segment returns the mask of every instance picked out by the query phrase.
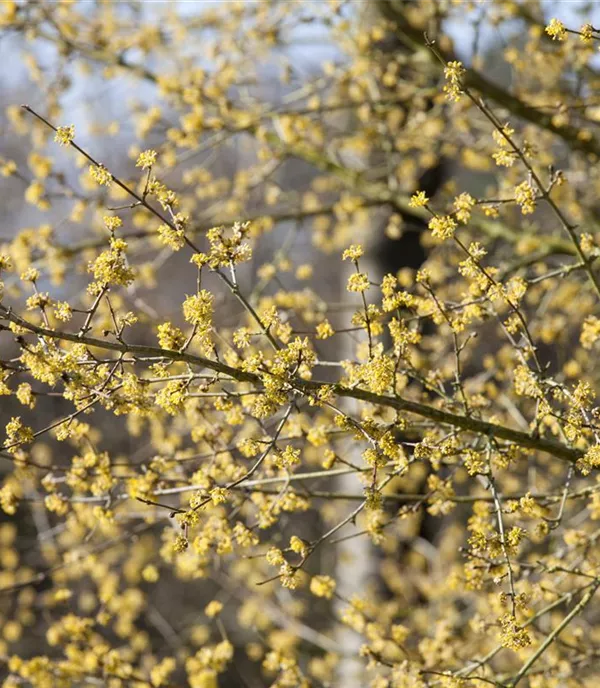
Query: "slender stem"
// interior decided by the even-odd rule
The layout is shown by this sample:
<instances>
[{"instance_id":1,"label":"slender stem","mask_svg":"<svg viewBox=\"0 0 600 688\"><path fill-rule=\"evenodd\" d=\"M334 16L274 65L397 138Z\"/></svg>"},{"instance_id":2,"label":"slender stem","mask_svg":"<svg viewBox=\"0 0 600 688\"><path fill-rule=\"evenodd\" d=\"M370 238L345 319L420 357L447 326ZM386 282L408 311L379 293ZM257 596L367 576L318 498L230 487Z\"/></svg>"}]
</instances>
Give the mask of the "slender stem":
<instances>
[{"instance_id":1,"label":"slender stem","mask_svg":"<svg viewBox=\"0 0 600 688\"><path fill-rule=\"evenodd\" d=\"M508 688L515 688L532 666L550 646L558 636L571 622L577 616L584 610L591 601L596 591L600 585L600 576L594 582L579 602L563 620L546 638L540 646L522 666L516 675L507 685Z\"/></svg>"}]
</instances>

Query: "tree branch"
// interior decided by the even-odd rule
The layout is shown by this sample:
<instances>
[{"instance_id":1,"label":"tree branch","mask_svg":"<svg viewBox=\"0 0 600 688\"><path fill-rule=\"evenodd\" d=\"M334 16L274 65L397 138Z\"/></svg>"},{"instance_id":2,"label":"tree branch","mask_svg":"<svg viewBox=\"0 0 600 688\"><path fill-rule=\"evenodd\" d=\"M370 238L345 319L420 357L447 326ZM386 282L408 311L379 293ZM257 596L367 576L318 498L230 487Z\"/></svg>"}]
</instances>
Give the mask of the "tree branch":
<instances>
[{"instance_id":1,"label":"tree branch","mask_svg":"<svg viewBox=\"0 0 600 688\"><path fill-rule=\"evenodd\" d=\"M334 394L414 414L432 421L489 437L505 440L525 448L541 451L566 461L575 462L583 456L583 452L561 443L539 437L498 424L456 414L420 403L401 398L375 394L366 390L345 387L339 383L331 385L321 381L308 381L297 377L290 381L285 381L302 394L313 393L325 387L332 387ZM207 368L236 380L256 384L262 384L260 376L253 373L246 372L212 359L183 352L142 345L128 344L124 342L111 342L92 337L50 329L35 325L17 315L10 310L0 305L0 316L37 335L59 340L75 342L106 350L185 362Z\"/></svg>"}]
</instances>

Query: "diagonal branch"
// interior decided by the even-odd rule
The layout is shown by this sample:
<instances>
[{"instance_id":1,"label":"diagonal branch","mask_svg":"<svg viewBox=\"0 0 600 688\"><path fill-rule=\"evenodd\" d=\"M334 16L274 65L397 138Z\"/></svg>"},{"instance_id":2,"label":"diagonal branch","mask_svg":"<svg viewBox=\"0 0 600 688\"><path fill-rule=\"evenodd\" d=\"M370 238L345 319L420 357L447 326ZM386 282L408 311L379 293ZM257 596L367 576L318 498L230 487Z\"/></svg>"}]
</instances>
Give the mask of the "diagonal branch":
<instances>
[{"instance_id":1,"label":"diagonal branch","mask_svg":"<svg viewBox=\"0 0 600 688\"><path fill-rule=\"evenodd\" d=\"M521 447L544 452L560 459L575 463L583 456L583 452L561 443L539 437L498 424L456 414L431 406L399 397L380 395L364 390L346 387L339 383L331 385L322 381L296 379L283 381L302 394L313 394L324 388L331 388L337 396L355 399L413 414L444 425L448 425L466 431L511 442ZM91 347L136 355L180 361L204 367L239 381L262 385L262 381L259 375L243 371L215 360L189 353L149 346L107 341L93 337L50 329L36 325L22 318L10 310L0 305L0 317L13 323L37 335L59 340L85 344Z\"/></svg>"}]
</instances>

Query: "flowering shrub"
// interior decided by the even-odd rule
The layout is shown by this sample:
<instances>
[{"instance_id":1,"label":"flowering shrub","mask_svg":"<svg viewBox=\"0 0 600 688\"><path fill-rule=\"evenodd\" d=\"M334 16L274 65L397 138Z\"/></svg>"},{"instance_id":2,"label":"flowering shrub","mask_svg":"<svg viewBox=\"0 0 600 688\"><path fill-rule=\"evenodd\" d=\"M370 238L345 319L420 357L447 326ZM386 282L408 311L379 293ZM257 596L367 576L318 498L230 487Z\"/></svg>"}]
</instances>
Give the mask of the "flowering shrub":
<instances>
[{"instance_id":1,"label":"flowering shrub","mask_svg":"<svg viewBox=\"0 0 600 688\"><path fill-rule=\"evenodd\" d=\"M0 676L3 688L60 686L369 686L373 688L580 687L597 685L600 486L600 425L598 353L600 333L598 62L600 31L543 15L536 3L347 2L174 4L6 2L0 8L0 27L24 53L30 105L7 105L0 162L6 210L0 254L0 385L4 430L0 492ZM488 77L480 32L492 25L507 31L501 58L511 71L510 88ZM405 267L403 242L417 226L426 259L417 270ZM383 273L374 256L383 237L397 247L396 271ZM447 34L456 18L474 29L471 53ZM333 57L313 63L304 43L324 38ZM445 164L451 177L431 189L425 172ZM91 83L90 124L73 105ZM110 88L128 91L111 102Z\"/></svg>"}]
</instances>

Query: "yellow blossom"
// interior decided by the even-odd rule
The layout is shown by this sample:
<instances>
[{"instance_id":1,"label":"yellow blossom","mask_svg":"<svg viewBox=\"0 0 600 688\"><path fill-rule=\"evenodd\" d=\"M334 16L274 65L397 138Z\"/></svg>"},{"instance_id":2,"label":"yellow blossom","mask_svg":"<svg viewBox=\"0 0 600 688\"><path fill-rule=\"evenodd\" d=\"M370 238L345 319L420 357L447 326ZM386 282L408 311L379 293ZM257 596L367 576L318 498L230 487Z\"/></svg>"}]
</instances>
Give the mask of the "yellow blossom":
<instances>
[{"instance_id":1,"label":"yellow blossom","mask_svg":"<svg viewBox=\"0 0 600 688\"><path fill-rule=\"evenodd\" d=\"M23 444L27 444L33 441L33 432L31 428L24 425L19 417L13 417L6 426L6 433L7 441L5 446L11 453L15 453L16 447Z\"/></svg>"},{"instance_id":2,"label":"yellow blossom","mask_svg":"<svg viewBox=\"0 0 600 688\"><path fill-rule=\"evenodd\" d=\"M429 229L431 230L434 237L443 240L451 238L453 236L457 226L456 222L451 217L446 215L447 216L434 216L429 222Z\"/></svg>"},{"instance_id":3,"label":"yellow blossom","mask_svg":"<svg viewBox=\"0 0 600 688\"><path fill-rule=\"evenodd\" d=\"M454 208L457 220L465 224L469 221L471 215L471 211L475 204L475 199L470 194L463 192L454 199Z\"/></svg>"},{"instance_id":4,"label":"yellow blossom","mask_svg":"<svg viewBox=\"0 0 600 688\"><path fill-rule=\"evenodd\" d=\"M316 335L318 339L326 339L334 335L335 333L334 329L327 319L326 319L319 323L316 327Z\"/></svg>"},{"instance_id":5,"label":"yellow blossom","mask_svg":"<svg viewBox=\"0 0 600 688\"><path fill-rule=\"evenodd\" d=\"M453 62L448 62L444 69L444 75L447 82L444 87L444 91L448 100L457 102L462 95L463 87L461 81L465 73L465 70L461 62L457 61L451 61Z\"/></svg>"},{"instance_id":6,"label":"yellow blossom","mask_svg":"<svg viewBox=\"0 0 600 688\"><path fill-rule=\"evenodd\" d=\"M72 124L64 126L58 126L55 135L54 140L62 146L70 144L74 139L75 135L75 126Z\"/></svg>"},{"instance_id":7,"label":"yellow blossom","mask_svg":"<svg viewBox=\"0 0 600 688\"><path fill-rule=\"evenodd\" d=\"M556 18L552 18L549 23L545 28L545 32L554 40L562 41L566 40L567 36L566 28L562 21L561 21Z\"/></svg>"},{"instance_id":8,"label":"yellow blossom","mask_svg":"<svg viewBox=\"0 0 600 688\"><path fill-rule=\"evenodd\" d=\"M150 149L148 149L139 154L136 163L136 167L141 167L142 169L146 169L150 168L155 164L157 156L157 151Z\"/></svg>"},{"instance_id":9,"label":"yellow blossom","mask_svg":"<svg viewBox=\"0 0 600 688\"><path fill-rule=\"evenodd\" d=\"M113 232L120 227L121 227L123 223L121 217L114 215L116 216L104 216L103 221L107 229L111 232Z\"/></svg>"},{"instance_id":10,"label":"yellow blossom","mask_svg":"<svg viewBox=\"0 0 600 688\"><path fill-rule=\"evenodd\" d=\"M414 208L420 208L425 207L429 201L429 199L426 195L424 191L418 191L412 195L409 202L409 207Z\"/></svg>"},{"instance_id":11,"label":"yellow blossom","mask_svg":"<svg viewBox=\"0 0 600 688\"><path fill-rule=\"evenodd\" d=\"M350 260L355 262L359 260L363 256L364 252L363 247L359 245L352 245L344 251L342 257L343 260Z\"/></svg>"},{"instance_id":12,"label":"yellow blossom","mask_svg":"<svg viewBox=\"0 0 600 688\"><path fill-rule=\"evenodd\" d=\"M522 215L534 213L536 206L535 192L529 182L523 182L516 187L515 188L515 201L521 208Z\"/></svg>"},{"instance_id":13,"label":"yellow blossom","mask_svg":"<svg viewBox=\"0 0 600 688\"><path fill-rule=\"evenodd\" d=\"M347 290L351 292L357 292L362 293L370 288L370 284L369 279L367 275L363 273L353 273L348 279L347 286Z\"/></svg>"},{"instance_id":14,"label":"yellow blossom","mask_svg":"<svg viewBox=\"0 0 600 688\"><path fill-rule=\"evenodd\" d=\"M330 576L324 575L319 575L311 577L310 588L311 593L318 597L322 597L328 599L332 598L336 588L336 583Z\"/></svg>"},{"instance_id":15,"label":"yellow blossom","mask_svg":"<svg viewBox=\"0 0 600 688\"><path fill-rule=\"evenodd\" d=\"M183 304L183 312L185 320L195 326L203 330L210 328L212 321L214 296L208 291L204 289L195 295L187 297Z\"/></svg>"},{"instance_id":16,"label":"yellow blossom","mask_svg":"<svg viewBox=\"0 0 600 688\"><path fill-rule=\"evenodd\" d=\"M584 43L591 43L593 39L594 35L594 29L592 25L586 22L580 29L580 40Z\"/></svg>"},{"instance_id":17,"label":"yellow blossom","mask_svg":"<svg viewBox=\"0 0 600 688\"><path fill-rule=\"evenodd\" d=\"M205 608L205 613L209 618L213 618L219 615L223 608L223 603L217 600L212 600Z\"/></svg>"},{"instance_id":18,"label":"yellow blossom","mask_svg":"<svg viewBox=\"0 0 600 688\"><path fill-rule=\"evenodd\" d=\"M112 176L108 169L102 165L91 165L89 168L89 173L92 179L98 184L102 186L110 186L112 182Z\"/></svg>"}]
</instances>

